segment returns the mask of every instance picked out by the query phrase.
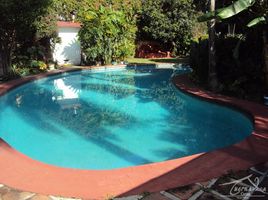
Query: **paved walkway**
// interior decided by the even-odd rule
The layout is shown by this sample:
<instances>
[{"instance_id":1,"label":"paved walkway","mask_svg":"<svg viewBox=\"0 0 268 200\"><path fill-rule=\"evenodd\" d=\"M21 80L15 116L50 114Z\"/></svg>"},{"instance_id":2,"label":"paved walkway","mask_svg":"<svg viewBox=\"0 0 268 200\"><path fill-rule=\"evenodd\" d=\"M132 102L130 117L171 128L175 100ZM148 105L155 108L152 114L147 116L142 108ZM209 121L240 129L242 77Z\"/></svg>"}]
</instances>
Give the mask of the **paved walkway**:
<instances>
[{"instance_id":1,"label":"paved walkway","mask_svg":"<svg viewBox=\"0 0 268 200\"><path fill-rule=\"evenodd\" d=\"M236 200L240 199L245 200L268 200L268 162L263 164L253 167L247 170L235 172L231 172L228 174L221 177L209 180L205 182L197 183L186 186L164 191L153 193L144 193L139 195L119 198L108 197L105 199L124 200ZM57 197L51 195L47 196L24 191L20 191L1 184L0 185L0 200L83 200L81 199L71 198Z\"/></svg>"}]
</instances>

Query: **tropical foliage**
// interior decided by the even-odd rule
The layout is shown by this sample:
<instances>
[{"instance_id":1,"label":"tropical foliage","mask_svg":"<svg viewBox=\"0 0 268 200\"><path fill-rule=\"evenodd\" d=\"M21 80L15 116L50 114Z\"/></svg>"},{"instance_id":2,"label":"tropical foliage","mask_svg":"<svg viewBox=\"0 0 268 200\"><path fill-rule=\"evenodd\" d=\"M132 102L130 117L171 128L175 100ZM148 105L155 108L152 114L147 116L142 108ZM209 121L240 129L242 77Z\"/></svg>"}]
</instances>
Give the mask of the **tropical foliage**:
<instances>
[{"instance_id":1,"label":"tropical foliage","mask_svg":"<svg viewBox=\"0 0 268 200\"><path fill-rule=\"evenodd\" d=\"M175 55L179 53L186 54L189 49L190 40L192 36L194 13L192 0L174 0L170 1L164 0L151 1L133 0L81 0L77 1L73 0L51 0L37 1L29 0L20 2L13 0L4 0L0 2L1 15L0 29L1 33L0 44L0 52L1 66L4 70L4 74L9 74L11 69L31 68L32 61L42 61L48 65L52 60L51 52L55 43L59 42L56 32L56 24L57 20L63 20L65 21L76 20L83 23L83 27L80 33L81 42L87 63L101 63L106 64L118 60L123 60L125 57L134 56L136 43L140 40L146 39L158 41L161 45L170 47ZM36 54L32 49L38 49L38 57ZM139 36L137 38L137 31L140 27ZM30 69L25 69L24 71L33 71ZM139 26L136 24L139 20Z\"/></svg>"},{"instance_id":2,"label":"tropical foliage","mask_svg":"<svg viewBox=\"0 0 268 200\"><path fill-rule=\"evenodd\" d=\"M54 12L56 12L58 20L67 21L72 21L73 19L72 15L77 15L80 10L83 9L83 10L88 8L92 1L90 0L78 0L80 1L74 0L53 0L52 9L53 7Z\"/></svg>"},{"instance_id":3,"label":"tropical foliage","mask_svg":"<svg viewBox=\"0 0 268 200\"><path fill-rule=\"evenodd\" d=\"M113 8L100 6L99 8L92 8L84 12L83 15L82 22L83 26L80 31L79 36L84 54L85 54L85 59L87 63L94 63L99 62L102 64L108 64L112 61L123 59L127 56L133 55L135 50L135 40L136 28L135 24L129 20L124 12L119 10L114 10Z\"/></svg>"},{"instance_id":4,"label":"tropical foliage","mask_svg":"<svg viewBox=\"0 0 268 200\"><path fill-rule=\"evenodd\" d=\"M8 73L13 59L16 57L16 53L22 48L33 42L35 37L37 20L38 22L41 16L46 14L48 6L52 2L49 0L38 1L32 0L21 1L11 0L2 0L0 3L0 19L1 17L0 24L0 59L4 73Z\"/></svg>"},{"instance_id":5,"label":"tropical foliage","mask_svg":"<svg viewBox=\"0 0 268 200\"><path fill-rule=\"evenodd\" d=\"M199 21L207 21L215 18L221 21L235 16L242 12L249 11L254 17L248 22L247 26L250 27L254 26L260 23L266 22L266 19L268 11L268 6L266 1L265 0L261 1L253 0L236 0L236 1L226 7L220 8L212 12L209 12L200 17L199 16ZM252 11L248 10L255 6L255 10L254 11L254 7Z\"/></svg>"},{"instance_id":6,"label":"tropical foliage","mask_svg":"<svg viewBox=\"0 0 268 200\"><path fill-rule=\"evenodd\" d=\"M157 41L161 43L170 47L174 55L181 54L185 54L188 52L190 44L192 37L192 30L194 23L194 16L195 12L192 0L146 0L148 1L143 1L141 15L139 21L139 40L152 40Z\"/></svg>"},{"instance_id":7,"label":"tropical foliage","mask_svg":"<svg viewBox=\"0 0 268 200\"><path fill-rule=\"evenodd\" d=\"M252 100L261 101L262 97L265 92L265 80L268 80L267 71L268 63L264 56L267 55L267 43L266 34L267 26L261 24L265 23L268 10L267 1L247 0L238 0L234 1L221 1L217 3L219 8L212 12L208 12L199 18L199 21L207 21L213 19L217 20L215 41L216 47L216 71L220 83L218 86L218 90L224 93ZM199 81L206 85L208 81L203 78L208 76L208 54L203 52L208 52L207 40L205 40L195 43L192 47L191 60L192 64L195 69L194 79ZM268 89L267 84L266 89Z\"/></svg>"}]
</instances>

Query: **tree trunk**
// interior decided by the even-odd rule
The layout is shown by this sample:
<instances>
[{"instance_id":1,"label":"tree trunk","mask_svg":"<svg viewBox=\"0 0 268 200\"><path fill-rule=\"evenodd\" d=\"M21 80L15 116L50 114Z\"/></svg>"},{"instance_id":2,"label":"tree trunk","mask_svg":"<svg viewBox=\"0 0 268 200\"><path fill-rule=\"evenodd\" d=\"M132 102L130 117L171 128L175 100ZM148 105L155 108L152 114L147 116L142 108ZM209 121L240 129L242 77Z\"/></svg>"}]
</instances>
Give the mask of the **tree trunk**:
<instances>
[{"instance_id":1,"label":"tree trunk","mask_svg":"<svg viewBox=\"0 0 268 200\"><path fill-rule=\"evenodd\" d=\"M267 94L265 95L268 95L268 51L267 36L267 32L265 29L263 32L263 47L264 63L264 73L265 83L265 87Z\"/></svg>"},{"instance_id":2,"label":"tree trunk","mask_svg":"<svg viewBox=\"0 0 268 200\"><path fill-rule=\"evenodd\" d=\"M1 66L3 75L8 75L10 71L11 61L11 57L10 59L11 55L10 56L9 51L0 51L0 59L1 63L0 68Z\"/></svg>"},{"instance_id":3,"label":"tree trunk","mask_svg":"<svg viewBox=\"0 0 268 200\"><path fill-rule=\"evenodd\" d=\"M15 44L14 40L15 36L15 31L12 31L12 37L1 38L0 45L0 59L1 63L0 67L2 68L3 75L8 75L10 73L11 65L12 49L14 48ZM6 35L8 35L7 32Z\"/></svg>"},{"instance_id":4,"label":"tree trunk","mask_svg":"<svg viewBox=\"0 0 268 200\"><path fill-rule=\"evenodd\" d=\"M208 22L209 33L209 63L208 80L210 88L214 91L217 89L218 83L216 69L216 59L215 40L215 27L216 21L217 20L213 19ZM215 11L215 0L210 0L210 11Z\"/></svg>"}]
</instances>

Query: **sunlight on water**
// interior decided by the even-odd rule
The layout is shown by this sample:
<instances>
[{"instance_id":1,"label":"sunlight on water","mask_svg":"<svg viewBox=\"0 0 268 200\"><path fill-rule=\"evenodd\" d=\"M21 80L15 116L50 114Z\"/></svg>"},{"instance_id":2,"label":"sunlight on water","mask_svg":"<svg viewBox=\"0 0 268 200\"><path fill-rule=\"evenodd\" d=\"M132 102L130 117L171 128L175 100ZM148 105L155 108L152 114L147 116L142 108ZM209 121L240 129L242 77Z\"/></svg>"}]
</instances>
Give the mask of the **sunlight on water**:
<instances>
[{"instance_id":1,"label":"sunlight on water","mask_svg":"<svg viewBox=\"0 0 268 200\"><path fill-rule=\"evenodd\" d=\"M252 132L252 124L249 119L242 114L233 110L189 97L175 89L169 80L174 70L170 69L146 69L138 70L128 69L124 70L95 72L85 71L56 76L29 83L13 90L0 98L0 137L16 149L32 158L46 163L69 168L90 169L111 169L138 165L178 158L197 153L209 151L227 146L242 140Z\"/></svg>"}]
</instances>

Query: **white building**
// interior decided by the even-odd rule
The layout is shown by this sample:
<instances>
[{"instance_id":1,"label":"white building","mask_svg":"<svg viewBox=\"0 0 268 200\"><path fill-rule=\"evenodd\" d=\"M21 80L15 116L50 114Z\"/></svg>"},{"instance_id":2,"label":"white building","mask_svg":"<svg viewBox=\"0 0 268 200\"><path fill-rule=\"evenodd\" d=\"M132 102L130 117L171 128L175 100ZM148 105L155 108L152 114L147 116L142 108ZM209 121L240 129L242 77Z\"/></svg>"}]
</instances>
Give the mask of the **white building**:
<instances>
[{"instance_id":1,"label":"white building","mask_svg":"<svg viewBox=\"0 0 268 200\"><path fill-rule=\"evenodd\" d=\"M57 29L58 35L61 40L61 42L56 44L55 47L53 54L53 59L60 65L67 64L80 65L81 61L81 48L80 44L78 40L78 33L80 29L81 25L80 23L61 21L57 22Z\"/></svg>"}]
</instances>

